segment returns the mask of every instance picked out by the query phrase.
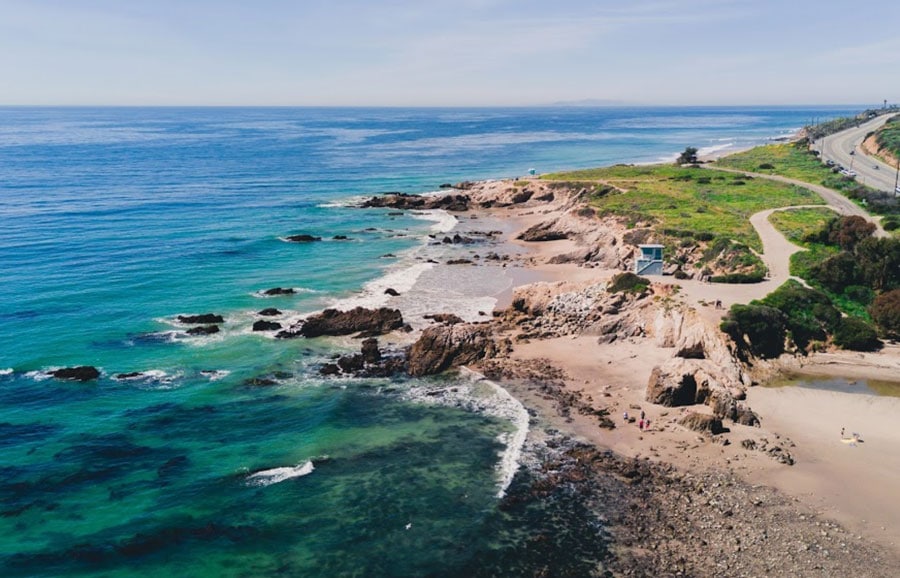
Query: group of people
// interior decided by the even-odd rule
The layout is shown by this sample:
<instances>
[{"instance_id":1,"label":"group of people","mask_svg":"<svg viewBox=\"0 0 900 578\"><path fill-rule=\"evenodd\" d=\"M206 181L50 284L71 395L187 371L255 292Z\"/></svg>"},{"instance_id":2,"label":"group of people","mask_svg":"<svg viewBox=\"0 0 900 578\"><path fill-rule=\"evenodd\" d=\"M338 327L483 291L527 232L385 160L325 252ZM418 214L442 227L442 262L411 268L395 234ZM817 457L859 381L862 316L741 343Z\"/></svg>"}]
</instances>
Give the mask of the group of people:
<instances>
[{"instance_id":1,"label":"group of people","mask_svg":"<svg viewBox=\"0 0 900 578\"><path fill-rule=\"evenodd\" d=\"M640 431L649 430L650 426L650 419L645 416L645 412L642 410L640 413L640 418L638 421ZM627 411L623 411L623 418L626 423L635 421L633 417L631 419Z\"/></svg>"}]
</instances>

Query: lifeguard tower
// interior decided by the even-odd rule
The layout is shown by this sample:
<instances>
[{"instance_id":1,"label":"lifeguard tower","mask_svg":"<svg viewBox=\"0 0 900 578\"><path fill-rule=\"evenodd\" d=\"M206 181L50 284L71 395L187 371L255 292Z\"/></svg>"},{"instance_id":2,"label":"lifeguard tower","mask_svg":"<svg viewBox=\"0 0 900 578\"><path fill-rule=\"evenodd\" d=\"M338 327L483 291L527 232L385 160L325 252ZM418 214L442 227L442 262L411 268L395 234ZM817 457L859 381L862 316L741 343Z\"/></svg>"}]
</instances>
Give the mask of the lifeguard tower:
<instances>
[{"instance_id":1,"label":"lifeguard tower","mask_svg":"<svg viewBox=\"0 0 900 578\"><path fill-rule=\"evenodd\" d=\"M643 244L638 246L640 253L635 262L635 274L640 275L663 275L663 252L664 246L659 244Z\"/></svg>"}]
</instances>

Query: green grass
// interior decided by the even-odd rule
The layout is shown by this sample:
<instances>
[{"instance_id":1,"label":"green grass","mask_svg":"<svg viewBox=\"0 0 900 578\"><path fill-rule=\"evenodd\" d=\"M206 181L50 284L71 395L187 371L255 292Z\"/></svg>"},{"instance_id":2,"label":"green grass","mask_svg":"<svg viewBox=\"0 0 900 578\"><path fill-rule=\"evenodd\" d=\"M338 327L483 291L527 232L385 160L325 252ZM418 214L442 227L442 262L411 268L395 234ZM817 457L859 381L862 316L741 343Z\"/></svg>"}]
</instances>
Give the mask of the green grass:
<instances>
[{"instance_id":1,"label":"green grass","mask_svg":"<svg viewBox=\"0 0 900 578\"><path fill-rule=\"evenodd\" d=\"M666 165L631 166L619 165L611 167L551 174L541 177L549 181L571 181L608 184L603 193L591 197L591 205L602 215L616 215L627 219L629 225L648 224L660 231L664 229L709 233L716 236L736 240L761 252L761 242L749 222L750 215L764 209L803 204L824 204L819 196L802 188L761 179L745 179L733 174L714 170Z\"/></svg>"},{"instance_id":2,"label":"green grass","mask_svg":"<svg viewBox=\"0 0 900 578\"><path fill-rule=\"evenodd\" d=\"M824 229L827 223L839 215L834 211L825 207L819 208L797 209L775 212L770 216L769 220L789 241L799 246L808 248L809 244L803 240L809 235L818 232Z\"/></svg>"},{"instance_id":3,"label":"green grass","mask_svg":"<svg viewBox=\"0 0 900 578\"><path fill-rule=\"evenodd\" d=\"M826 180L833 178L834 174L830 168L821 163L818 157L808 152L805 146L796 145L791 143L781 143L762 146L721 158L715 162L715 166L765 174L778 175L796 179L813 184L825 184ZM769 164L774 168L760 168Z\"/></svg>"}]
</instances>

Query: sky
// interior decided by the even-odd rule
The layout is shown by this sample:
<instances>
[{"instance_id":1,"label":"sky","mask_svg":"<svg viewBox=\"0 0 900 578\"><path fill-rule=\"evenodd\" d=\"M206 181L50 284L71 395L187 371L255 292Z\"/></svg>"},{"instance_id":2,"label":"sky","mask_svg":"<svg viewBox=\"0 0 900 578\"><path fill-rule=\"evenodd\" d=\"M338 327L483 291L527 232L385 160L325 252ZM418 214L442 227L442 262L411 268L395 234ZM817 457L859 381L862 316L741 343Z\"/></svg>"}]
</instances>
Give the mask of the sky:
<instances>
[{"instance_id":1,"label":"sky","mask_svg":"<svg viewBox=\"0 0 900 578\"><path fill-rule=\"evenodd\" d=\"M878 104L900 102L900 2L894 0L855 2L824 0L243 0L0 0L0 105L522 106L584 101L636 105Z\"/></svg>"}]
</instances>

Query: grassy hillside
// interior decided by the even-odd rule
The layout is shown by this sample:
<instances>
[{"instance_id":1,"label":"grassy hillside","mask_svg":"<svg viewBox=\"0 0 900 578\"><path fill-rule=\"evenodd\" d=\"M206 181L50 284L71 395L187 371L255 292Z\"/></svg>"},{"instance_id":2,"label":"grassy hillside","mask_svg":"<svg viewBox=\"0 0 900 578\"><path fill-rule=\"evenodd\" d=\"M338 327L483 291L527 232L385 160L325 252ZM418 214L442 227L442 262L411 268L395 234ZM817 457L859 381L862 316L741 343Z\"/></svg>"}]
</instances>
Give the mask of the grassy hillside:
<instances>
[{"instance_id":1,"label":"grassy hillside","mask_svg":"<svg viewBox=\"0 0 900 578\"><path fill-rule=\"evenodd\" d=\"M634 166L618 166L545 175L544 180L597 184L590 202L600 215L615 215L625 219L629 226L650 226L661 233L683 238L689 234L731 239L761 251L761 242L747 219L754 213L769 208L801 204L821 204L822 200L813 193L801 188L761 179L755 179L714 170L666 165Z\"/></svg>"},{"instance_id":2,"label":"grassy hillside","mask_svg":"<svg viewBox=\"0 0 900 578\"><path fill-rule=\"evenodd\" d=\"M900 159L900 116L895 116L885 124L883 128L877 133L876 139L880 147L887 150L895 159Z\"/></svg>"}]
</instances>

